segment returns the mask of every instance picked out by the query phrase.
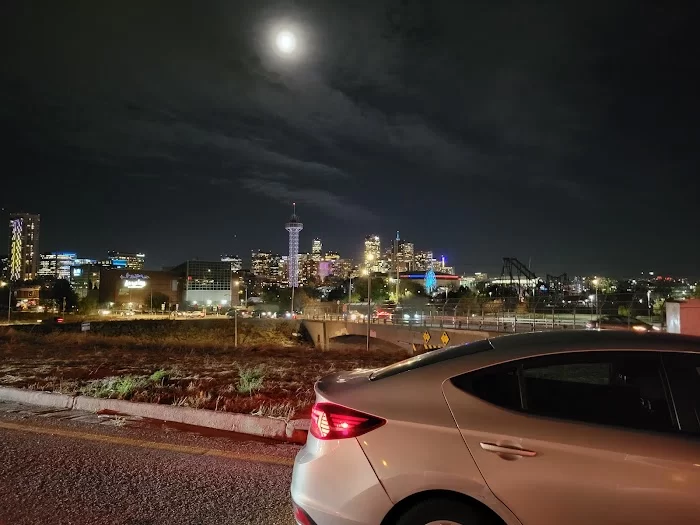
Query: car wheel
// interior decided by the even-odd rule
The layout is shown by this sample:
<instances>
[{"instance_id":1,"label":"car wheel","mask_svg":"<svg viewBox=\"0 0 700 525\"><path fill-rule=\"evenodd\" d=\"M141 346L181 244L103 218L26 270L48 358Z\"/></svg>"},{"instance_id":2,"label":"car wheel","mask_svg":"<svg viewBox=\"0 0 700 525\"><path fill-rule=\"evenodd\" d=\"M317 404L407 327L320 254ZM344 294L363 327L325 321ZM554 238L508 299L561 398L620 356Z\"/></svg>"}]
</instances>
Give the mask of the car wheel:
<instances>
[{"instance_id":1,"label":"car wheel","mask_svg":"<svg viewBox=\"0 0 700 525\"><path fill-rule=\"evenodd\" d=\"M467 503L450 499L439 498L422 501L418 503L403 513L396 522L395 525L486 525L494 522L486 518L482 512Z\"/></svg>"}]
</instances>

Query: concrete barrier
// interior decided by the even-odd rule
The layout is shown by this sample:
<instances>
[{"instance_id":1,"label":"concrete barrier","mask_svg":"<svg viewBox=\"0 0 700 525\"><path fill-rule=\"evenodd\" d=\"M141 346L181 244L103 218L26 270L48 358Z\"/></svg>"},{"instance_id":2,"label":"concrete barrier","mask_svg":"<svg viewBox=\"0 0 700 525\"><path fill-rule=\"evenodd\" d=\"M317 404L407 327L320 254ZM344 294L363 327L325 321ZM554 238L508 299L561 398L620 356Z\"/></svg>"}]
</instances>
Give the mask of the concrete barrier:
<instances>
[{"instance_id":1,"label":"concrete barrier","mask_svg":"<svg viewBox=\"0 0 700 525\"><path fill-rule=\"evenodd\" d=\"M403 349L408 353L412 353L412 345L424 344L423 334L427 332L430 336L429 344L442 344L441 337L444 332L449 338L448 346L458 345L485 339L491 336L489 332L429 327L397 325L378 323L372 323L370 327L371 336L394 344ZM333 348L333 338L348 335L356 335L365 336L367 332L367 324L342 321L302 320L302 325L311 338L316 348L324 350Z\"/></svg>"},{"instance_id":2,"label":"concrete barrier","mask_svg":"<svg viewBox=\"0 0 700 525\"><path fill-rule=\"evenodd\" d=\"M5 387L0 387L0 401L10 401L54 408L71 409L93 412L108 411L121 414L174 422L282 440L301 444L305 443L310 420L300 420L286 421L281 419L226 412L216 412L209 410L158 404L132 402L123 400L96 398L35 391Z\"/></svg>"}]
</instances>

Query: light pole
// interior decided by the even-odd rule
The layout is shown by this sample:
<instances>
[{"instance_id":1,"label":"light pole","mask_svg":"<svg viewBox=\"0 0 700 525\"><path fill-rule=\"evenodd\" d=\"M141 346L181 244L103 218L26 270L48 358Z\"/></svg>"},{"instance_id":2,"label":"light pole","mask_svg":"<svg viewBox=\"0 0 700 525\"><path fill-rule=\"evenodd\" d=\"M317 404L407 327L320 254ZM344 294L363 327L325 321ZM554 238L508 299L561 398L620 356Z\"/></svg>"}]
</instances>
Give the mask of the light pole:
<instances>
[{"instance_id":1,"label":"light pole","mask_svg":"<svg viewBox=\"0 0 700 525\"><path fill-rule=\"evenodd\" d=\"M350 313L349 310L351 301L352 283L353 278L352 273L350 273L349 277L348 296L348 300L347 315L348 317Z\"/></svg>"},{"instance_id":2,"label":"light pole","mask_svg":"<svg viewBox=\"0 0 700 525\"><path fill-rule=\"evenodd\" d=\"M236 285L237 291L236 295L237 295L236 301L239 307L240 305L240 299L238 296L240 293L240 281L235 279L234 284ZM248 290L247 285L246 283L245 290L245 306L247 309L248 295Z\"/></svg>"},{"instance_id":3,"label":"light pole","mask_svg":"<svg viewBox=\"0 0 700 525\"><path fill-rule=\"evenodd\" d=\"M11 283L9 282L0 282L0 287L7 287L8 291L8 307L7 320L7 324L10 325L11 319L11 306L12 294Z\"/></svg>"},{"instance_id":4,"label":"light pole","mask_svg":"<svg viewBox=\"0 0 700 525\"><path fill-rule=\"evenodd\" d=\"M592 282L592 283L595 287L595 296L596 312L598 324L598 328L600 328L600 314L598 297L599 279L596 277Z\"/></svg>"},{"instance_id":5,"label":"light pole","mask_svg":"<svg viewBox=\"0 0 700 525\"><path fill-rule=\"evenodd\" d=\"M366 341L366 350L369 351L370 347L370 327L372 318L371 303L371 284L372 272L368 267L365 271L367 275L368 283L368 294L367 301L368 299L367 316Z\"/></svg>"}]
</instances>

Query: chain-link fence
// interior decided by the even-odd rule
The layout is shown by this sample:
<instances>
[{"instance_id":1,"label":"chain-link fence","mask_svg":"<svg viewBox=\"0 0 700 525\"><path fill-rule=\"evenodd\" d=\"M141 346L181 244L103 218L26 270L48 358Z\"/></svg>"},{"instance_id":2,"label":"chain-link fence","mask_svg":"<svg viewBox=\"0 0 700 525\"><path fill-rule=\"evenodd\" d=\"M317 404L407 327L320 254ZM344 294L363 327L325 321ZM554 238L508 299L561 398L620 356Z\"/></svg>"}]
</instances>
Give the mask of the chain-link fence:
<instances>
[{"instance_id":1,"label":"chain-link fence","mask_svg":"<svg viewBox=\"0 0 700 525\"><path fill-rule=\"evenodd\" d=\"M598 319L614 318L622 322L626 319L629 325L638 320L661 327L663 323L664 300L654 299L648 294L618 294L601 293L596 294L571 296L542 295L520 299L516 297L494 298L486 295L455 298L412 305L402 304L397 305L387 304L372 305L372 323L377 323L499 332L520 332L550 330L581 329L594 326ZM363 323L367 321L367 303L341 308L311 308L305 311L305 317L313 319L341 320Z\"/></svg>"}]
</instances>

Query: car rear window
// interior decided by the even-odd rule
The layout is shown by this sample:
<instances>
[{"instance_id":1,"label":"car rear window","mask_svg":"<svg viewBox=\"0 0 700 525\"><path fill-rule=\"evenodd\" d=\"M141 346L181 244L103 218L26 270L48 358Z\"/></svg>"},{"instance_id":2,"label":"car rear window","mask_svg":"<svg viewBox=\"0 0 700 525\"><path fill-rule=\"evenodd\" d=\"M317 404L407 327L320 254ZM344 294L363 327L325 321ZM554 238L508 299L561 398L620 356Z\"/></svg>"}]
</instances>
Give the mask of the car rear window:
<instances>
[{"instance_id":1,"label":"car rear window","mask_svg":"<svg viewBox=\"0 0 700 525\"><path fill-rule=\"evenodd\" d=\"M493 348L491 344L487 339L460 346L445 348L422 354L393 364L375 371L370 376L371 381L379 380L405 372L440 362L456 358L489 350Z\"/></svg>"}]
</instances>

